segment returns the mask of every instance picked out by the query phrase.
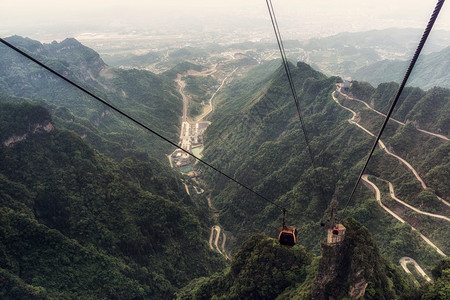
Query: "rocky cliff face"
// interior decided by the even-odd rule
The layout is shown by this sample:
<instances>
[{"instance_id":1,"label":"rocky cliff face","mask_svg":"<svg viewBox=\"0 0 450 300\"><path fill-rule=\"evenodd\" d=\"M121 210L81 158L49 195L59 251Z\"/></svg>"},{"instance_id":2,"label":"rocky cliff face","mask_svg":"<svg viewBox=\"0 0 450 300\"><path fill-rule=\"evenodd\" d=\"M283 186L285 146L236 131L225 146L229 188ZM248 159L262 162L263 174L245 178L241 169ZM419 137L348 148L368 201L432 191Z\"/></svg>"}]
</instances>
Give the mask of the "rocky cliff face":
<instances>
[{"instance_id":1,"label":"rocky cliff face","mask_svg":"<svg viewBox=\"0 0 450 300\"><path fill-rule=\"evenodd\" d=\"M48 44L17 36L6 37L7 41L16 46L31 54L48 65L55 70L64 75L70 78L85 82L95 86L98 85L102 86L100 75L101 71L108 70L108 67L101 58L99 54L93 50L83 45L74 38L68 38L58 43L54 41ZM27 86L30 80L39 81L43 79L50 80L55 80L54 76L41 68L32 69L32 74L26 76L24 81L20 75L24 75L25 73L18 72L16 80L18 84ZM13 55L13 61L14 63L22 61L20 57ZM16 66L12 63L12 66L5 65L5 67L11 68ZM30 68L35 68L36 66L30 64ZM11 52L5 48L5 51Z\"/></svg>"},{"instance_id":2,"label":"rocky cliff face","mask_svg":"<svg viewBox=\"0 0 450 300\"><path fill-rule=\"evenodd\" d=\"M14 134L2 142L3 146L8 147L12 147L14 144L27 138L29 134L40 133L46 133L50 132L54 129L54 125L49 121L46 122L41 124L40 123L34 124L30 124L30 131L21 135L18 135Z\"/></svg>"},{"instance_id":3,"label":"rocky cliff face","mask_svg":"<svg viewBox=\"0 0 450 300\"><path fill-rule=\"evenodd\" d=\"M343 242L330 245L322 243L322 256L318 263L309 259L308 254L301 246L290 248L279 246L277 242L262 235L255 235L245 242L235 255L229 269L223 273L218 273L208 278L202 278L192 282L178 293L179 299L256 299L303 300L316 299L321 300L344 299L397 299L408 290L411 285L406 281L403 271L389 263L381 255L368 230L354 219L344 220L343 224L346 228L346 237Z\"/></svg>"},{"instance_id":4,"label":"rocky cliff face","mask_svg":"<svg viewBox=\"0 0 450 300\"><path fill-rule=\"evenodd\" d=\"M53 122L51 117L47 110L42 107L26 103L23 103L19 105L15 105L8 103L0 103L0 126L2 130L0 134L0 147L12 147L16 143L25 139L32 134L39 134L51 132L54 128Z\"/></svg>"},{"instance_id":5,"label":"rocky cliff face","mask_svg":"<svg viewBox=\"0 0 450 300\"><path fill-rule=\"evenodd\" d=\"M339 299L346 297L353 299L359 299L363 297L366 299L395 299L398 294L406 289L406 286L402 279L400 271L382 257L368 230L363 226L353 219L348 219L343 222L345 227L347 228L346 237L342 243L331 245L323 243L321 247L322 253L315 282L312 289L312 299L322 300Z\"/></svg>"},{"instance_id":6,"label":"rocky cliff face","mask_svg":"<svg viewBox=\"0 0 450 300\"><path fill-rule=\"evenodd\" d=\"M342 273L343 267L347 267L343 263L344 256L340 254L343 253L345 249L345 244L341 243L332 245L328 245L324 242L321 247L322 257L320 261L317 275L316 280L314 283L312 295L314 299L328 299L329 294L337 294L338 292L332 285L333 282L338 281L339 273Z\"/></svg>"},{"instance_id":7,"label":"rocky cliff face","mask_svg":"<svg viewBox=\"0 0 450 300\"><path fill-rule=\"evenodd\" d=\"M73 38L67 38L59 43L55 42L48 44L43 44L49 51L53 57L63 60L76 65L80 68L80 75L84 75L84 78L80 78L85 81L93 80L95 81L101 71L107 67L107 66L100 57L98 53L91 49L81 44L80 42Z\"/></svg>"}]
</instances>

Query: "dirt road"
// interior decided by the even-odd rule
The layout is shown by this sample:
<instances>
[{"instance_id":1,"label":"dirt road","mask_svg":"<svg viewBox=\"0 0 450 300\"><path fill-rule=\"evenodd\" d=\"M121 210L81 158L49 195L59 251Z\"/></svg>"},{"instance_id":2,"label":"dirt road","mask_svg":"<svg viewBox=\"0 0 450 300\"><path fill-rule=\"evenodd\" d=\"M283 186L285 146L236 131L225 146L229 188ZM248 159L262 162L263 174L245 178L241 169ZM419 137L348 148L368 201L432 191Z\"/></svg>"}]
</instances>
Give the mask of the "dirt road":
<instances>
[{"instance_id":1,"label":"dirt road","mask_svg":"<svg viewBox=\"0 0 450 300\"><path fill-rule=\"evenodd\" d=\"M221 227L217 225L213 225L211 229L211 235L210 233L209 243L211 250L215 250L216 251L227 259L231 260L225 250L226 237L225 233L222 232L222 243L220 248L219 244L219 240L221 231Z\"/></svg>"},{"instance_id":2,"label":"dirt road","mask_svg":"<svg viewBox=\"0 0 450 300\"><path fill-rule=\"evenodd\" d=\"M203 77L211 75L217 71L217 64L210 69L200 72L192 70L187 71L185 74L178 74L175 80L178 86L178 92L182 95L183 107L182 124L180 132L179 144L185 149L190 150L191 145L190 136L190 130L191 126L194 126L210 113L214 110L213 103L214 98L219 91L224 85L226 81L238 68L236 68L222 80L221 84L213 94L209 100L209 108L193 122L190 119L188 115L189 97L185 92L186 82L182 79L184 75L201 76ZM209 241L210 248L224 256L226 259L231 260L225 250L226 236L224 232L222 232L222 242L221 247L218 245L221 231L221 227L217 225L212 226ZM194 185L194 189L198 195L199 194L203 193L204 189L198 189ZM215 210L211 202L210 197L207 197L208 205L211 209ZM188 186L184 183L188 195L191 195ZM169 160L172 167L173 165L171 158L169 154Z\"/></svg>"}]
</instances>

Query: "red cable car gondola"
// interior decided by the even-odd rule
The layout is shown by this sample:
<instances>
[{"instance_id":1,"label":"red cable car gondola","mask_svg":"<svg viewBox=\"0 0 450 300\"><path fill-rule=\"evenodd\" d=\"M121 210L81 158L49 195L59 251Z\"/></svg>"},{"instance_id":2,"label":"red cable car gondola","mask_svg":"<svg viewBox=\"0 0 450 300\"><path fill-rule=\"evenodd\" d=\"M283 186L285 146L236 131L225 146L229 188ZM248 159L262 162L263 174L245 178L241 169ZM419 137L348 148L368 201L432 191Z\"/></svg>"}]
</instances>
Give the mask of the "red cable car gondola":
<instances>
[{"instance_id":1,"label":"red cable car gondola","mask_svg":"<svg viewBox=\"0 0 450 300\"><path fill-rule=\"evenodd\" d=\"M339 229L337 226L332 229L332 234L335 235L339 235Z\"/></svg>"},{"instance_id":2,"label":"red cable car gondola","mask_svg":"<svg viewBox=\"0 0 450 300\"><path fill-rule=\"evenodd\" d=\"M294 246L296 243L296 236L297 232L295 227L291 226L286 226L285 223L285 209L283 209L283 224L278 238L280 245L290 247Z\"/></svg>"},{"instance_id":3,"label":"red cable car gondola","mask_svg":"<svg viewBox=\"0 0 450 300\"><path fill-rule=\"evenodd\" d=\"M295 245L296 243L296 231L295 227L289 226L284 226L281 231L278 238L280 245L285 246L291 247Z\"/></svg>"}]
</instances>

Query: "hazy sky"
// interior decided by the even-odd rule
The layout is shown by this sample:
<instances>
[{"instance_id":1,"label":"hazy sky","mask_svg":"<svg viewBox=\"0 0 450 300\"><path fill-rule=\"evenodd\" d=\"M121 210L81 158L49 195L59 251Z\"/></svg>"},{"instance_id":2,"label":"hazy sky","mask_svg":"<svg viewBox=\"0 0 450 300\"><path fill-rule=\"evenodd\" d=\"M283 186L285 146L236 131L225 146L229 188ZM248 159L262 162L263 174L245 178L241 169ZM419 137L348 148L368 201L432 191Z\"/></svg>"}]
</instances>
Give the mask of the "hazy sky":
<instances>
[{"instance_id":1,"label":"hazy sky","mask_svg":"<svg viewBox=\"0 0 450 300\"><path fill-rule=\"evenodd\" d=\"M107 30L170 30L174 32L188 30L201 32L219 30L249 31L254 30L271 31L265 0L128 0L124 1L114 0L79 0L75 1L63 0L1 0L0 5L1 25L0 35L4 37L14 34L26 35L33 38L42 33L54 34L54 39L61 39L61 31L68 30L67 35L74 33ZM355 31L393 27L424 27L437 1L431 0L326 0L311 1L291 0L273 0L280 27L286 38L313 35L328 35L344 31ZM450 4L446 3L436 24L436 29L450 29Z\"/></svg>"}]
</instances>

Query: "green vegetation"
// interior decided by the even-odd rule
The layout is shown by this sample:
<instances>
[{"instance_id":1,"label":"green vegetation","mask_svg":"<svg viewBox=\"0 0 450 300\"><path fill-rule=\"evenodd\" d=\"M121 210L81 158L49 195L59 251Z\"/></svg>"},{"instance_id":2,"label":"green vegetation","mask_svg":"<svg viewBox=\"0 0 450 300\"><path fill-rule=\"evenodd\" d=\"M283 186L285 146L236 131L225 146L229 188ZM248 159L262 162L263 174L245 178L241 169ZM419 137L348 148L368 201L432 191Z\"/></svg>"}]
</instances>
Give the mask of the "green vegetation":
<instances>
[{"instance_id":1,"label":"green vegetation","mask_svg":"<svg viewBox=\"0 0 450 300\"><path fill-rule=\"evenodd\" d=\"M370 98L373 94L375 92L375 88L372 87L369 83L365 82L353 81L351 87L351 92L356 98L363 99L370 99Z\"/></svg>"},{"instance_id":2,"label":"green vegetation","mask_svg":"<svg viewBox=\"0 0 450 300\"><path fill-rule=\"evenodd\" d=\"M217 87L217 81L211 76L204 77L194 76L187 76L183 78L186 83L186 91L191 97L194 102L200 103L204 102L206 105L213 92Z\"/></svg>"},{"instance_id":3,"label":"green vegetation","mask_svg":"<svg viewBox=\"0 0 450 300\"><path fill-rule=\"evenodd\" d=\"M271 78L263 77L264 67L254 69L251 76L241 78L224 89L216 111L206 132L206 144L203 153L206 160L281 206L288 208L288 223L295 225L301 233L298 238L299 242L317 253L322 235L317 234L320 222L331 198L337 196L341 208L348 198L361 167L361 163L371 146L373 138L346 121L351 117L350 113L337 106L330 96L339 78L327 78L302 62L291 68L303 115L306 129L317 168L312 167L295 107L283 70L278 68ZM281 213L278 209L207 169L202 169L205 179L213 189L212 202L220 211L219 222L234 234L238 246L253 232L264 232L270 236L275 236L281 224ZM371 230L382 251L394 264L408 253L426 267L431 267L439 258L438 254L407 226L399 223L389 215L373 200L374 194L362 184L344 215L354 216ZM445 142L417 131L411 123L406 126L390 125L381 139L389 146L399 144L403 147L390 149L410 161L423 174L446 161ZM399 198L405 201L435 201L426 197L430 191L423 191L415 176L401 162L377 148L369 166L368 173L391 181ZM378 88L376 105L381 109L387 106L390 87L397 84L386 84ZM355 95L373 95L377 90L365 83L353 82L352 91ZM369 112L360 102L357 106L365 109L362 115L365 126L381 123L382 117L375 113ZM426 93L417 89L408 89L403 103L411 105L413 99ZM445 235L433 234L440 244L444 244ZM427 180L432 189L445 189L442 184L434 184ZM445 182L444 175L435 176L437 182Z\"/></svg>"},{"instance_id":4,"label":"green vegetation","mask_svg":"<svg viewBox=\"0 0 450 300\"><path fill-rule=\"evenodd\" d=\"M152 64L159 62L163 56L163 53L150 51L148 53L140 55L128 54L102 55L102 57L107 64L116 67L126 66L127 67L144 68Z\"/></svg>"},{"instance_id":5,"label":"green vegetation","mask_svg":"<svg viewBox=\"0 0 450 300\"><path fill-rule=\"evenodd\" d=\"M427 282L425 278L419 273L415 267L414 263L410 262L405 265L412 274L413 278L417 281L419 285L422 285L426 283Z\"/></svg>"},{"instance_id":6,"label":"green vegetation","mask_svg":"<svg viewBox=\"0 0 450 300\"><path fill-rule=\"evenodd\" d=\"M306 233L317 230L318 222L334 189L334 185L328 180L337 180L334 175L341 171L328 169L339 168L328 153L321 154L319 160L328 167L315 171L310 169L310 164L294 103L288 90L282 69L278 69L272 80L266 82L264 77L260 76L261 84L241 80L234 84L244 87L250 83L265 93L252 94L244 93L244 99L237 97L228 97L229 101L222 104L220 115L213 116L213 121L206 131L207 136L204 154L206 160L213 163L268 197L276 200L278 204L296 208L290 211L290 218L303 225ZM221 210L220 221L225 227L235 233L237 238L244 237L250 232L265 230L267 234L273 236L281 224L279 210L269 206L265 209L266 203L228 182L223 178L205 170L207 180L215 183L214 204ZM306 126L311 138L320 132L329 136L320 138L324 140L336 135L328 125L335 123L341 111L330 100L330 94L333 89L336 78L327 78L303 63L293 68L294 81L298 83L299 98L311 105L310 110L316 111L314 124L320 124L320 129L314 127L312 119L306 119ZM308 235L299 238L310 246L317 245L321 239L316 235ZM318 186L317 178L324 187L324 196ZM353 131L352 127L346 132L340 134L348 137ZM232 85L226 92L238 94ZM348 155L345 159L353 160L356 155ZM323 109L323 105L328 102L327 108ZM335 129L342 132L342 126ZM260 223L255 220L267 220ZM356 136L356 140L361 141L360 137ZM242 224L252 224L247 227ZM341 118L345 118L345 112Z\"/></svg>"},{"instance_id":7,"label":"green vegetation","mask_svg":"<svg viewBox=\"0 0 450 300\"><path fill-rule=\"evenodd\" d=\"M186 73L189 70L202 71L203 67L199 65L195 64L185 61L179 63L171 69L163 73L162 74L172 80L176 78L178 74L182 74Z\"/></svg>"},{"instance_id":8,"label":"green vegetation","mask_svg":"<svg viewBox=\"0 0 450 300\"><path fill-rule=\"evenodd\" d=\"M389 28L381 30L373 30L362 32L343 32L332 36L310 39L299 44L300 49L304 51L305 60L319 70L327 74L336 74L346 77L350 76L355 79L368 81L376 85L383 82L394 81L401 81L408 63L417 44L418 38L422 33L420 29L404 28ZM419 60L409 83L413 86L418 86L429 89L435 85L448 87L448 49L442 50L444 45L449 45L446 41L449 32L436 30L434 37L427 42L427 51L442 51L427 55L426 51Z\"/></svg>"},{"instance_id":9,"label":"green vegetation","mask_svg":"<svg viewBox=\"0 0 450 300\"><path fill-rule=\"evenodd\" d=\"M117 52L112 49L110 54L106 54L102 53L102 57L107 64L116 67L147 69L149 67L154 67L160 70L167 70L187 61L202 62L206 62L206 58L210 58L210 55L218 52L225 51L226 47L212 43L210 44L203 44L201 48L187 47L174 50L168 50L164 48L157 50L153 49L147 53L143 54L134 54L132 45L125 54L121 51Z\"/></svg>"},{"instance_id":10,"label":"green vegetation","mask_svg":"<svg viewBox=\"0 0 450 300\"><path fill-rule=\"evenodd\" d=\"M182 109L182 102L171 80L163 76L159 76L147 71L113 69L104 64L96 52L82 45L74 39L67 39L60 43L43 44L26 38L15 36L7 39L8 41L53 67L58 71L137 119L175 142L177 138L178 119ZM3 101L25 101L23 98L46 107L54 117L56 126L72 129L81 136L85 136L88 141L104 153L112 156L114 152L110 147L104 147L101 140L106 140L120 145L127 151L143 151L160 158L171 151L171 146L161 141L156 137L142 130L114 112L38 66L17 54L5 46L1 45L2 56L0 58L0 94L13 95L18 98Z\"/></svg>"},{"instance_id":11,"label":"green vegetation","mask_svg":"<svg viewBox=\"0 0 450 300\"><path fill-rule=\"evenodd\" d=\"M420 300L437 299L441 300L446 300L450 299L450 259L446 258L438 263L432 270L432 273L434 281L428 283L424 285L419 288L411 290L410 292L405 295L402 299Z\"/></svg>"},{"instance_id":12,"label":"green vegetation","mask_svg":"<svg viewBox=\"0 0 450 300\"><path fill-rule=\"evenodd\" d=\"M450 53L450 46L440 51L422 56L416 66L410 80L408 80L408 86L417 86L425 89L429 89L436 86L450 88L450 76L448 70L450 68L450 64L448 60ZM356 70L352 75L352 77L369 82L374 85L377 85L383 82L392 81L400 83L402 79L410 61L390 60L382 60Z\"/></svg>"},{"instance_id":13,"label":"green vegetation","mask_svg":"<svg viewBox=\"0 0 450 300\"><path fill-rule=\"evenodd\" d=\"M0 60L0 241L0 298L161 298L255 298L306 299L311 296L317 272L324 271L317 256L324 235L320 224L331 198L337 198L341 217L352 216L366 226L368 230L353 220L347 221L348 233L343 257L346 276L342 282L332 282L327 290L339 297L346 297L353 283L366 282L365 297L369 299L399 298L408 285L394 266L403 255L414 257L428 272L441 257L407 226L387 215L374 199L374 193L362 185L357 188L353 201L342 211L373 139L348 121L351 114L332 101L331 94L340 78L326 76L302 62L290 66L311 148L309 153L284 71L276 60L258 65L222 89L205 136L204 159L276 203L278 207L264 201L200 164L195 166L202 174L206 190L218 212L218 220L230 238L227 243L236 256L227 270L223 258L211 251L207 245L208 229L214 223L204 194L187 195L183 183L191 187L197 183L168 169L165 157L170 148L115 114L6 49ZM13 41L101 96L175 142L182 102L172 80L178 74L201 66L184 62L162 75L136 70L111 69L103 63L96 53L72 39L59 43L45 44L13 36ZM382 139L390 150L411 162L431 188L424 190L411 172L394 158L377 149L368 168L367 173L393 182L398 197L413 204L421 203L439 211L436 194L448 200L449 142L420 133L415 126L448 135L448 89L435 88L425 92L416 88L407 88L395 115L407 126L389 125ZM398 86L394 83L381 84L376 89L365 83L354 82L350 92L382 111L386 110ZM257 231L276 237L282 222L279 206L288 208L287 224L297 226L299 246L289 249L279 247L275 241L260 234L248 239ZM438 231L430 219L407 215L448 251L449 237L445 225ZM427 285L414 296L446 295L447 281L443 266L434 285ZM373 131L382 118L359 104L352 104L363 124ZM215 84L211 78L205 84L188 77L188 88L192 94L200 96ZM172 53L173 61L196 54L185 49ZM372 232L380 251L370 237L368 231ZM53 125L44 130L34 130L47 124ZM340 49L353 56L354 49ZM242 64L253 63L243 57Z\"/></svg>"},{"instance_id":14,"label":"green vegetation","mask_svg":"<svg viewBox=\"0 0 450 300\"><path fill-rule=\"evenodd\" d=\"M379 251L366 228L353 219L348 219L343 222L346 227L346 237L342 244L331 246L322 243L322 257L313 260L310 254L302 247L296 246L289 248L280 246L277 241L260 234L250 237L240 248L236 253L229 269L206 278L200 278L193 281L178 293L178 299L312 299L327 299L331 297L336 299L355 298L362 296L366 299L397 299L413 287L412 281L408 280L399 266L395 266L380 255Z\"/></svg>"},{"instance_id":15,"label":"green vegetation","mask_svg":"<svg viewBox=\"0 0 450 300\"><path fill-rule=\"evenodd\" d=\"M211 76L204 77L194 76L189 75L182 78L186 83L185 91L189 95L191 100L189 104L189 115L192 117L199 115L203 112L203 108L205 105L209 105L209 101L214 91L218 88L218 81Z\"/></svg>"},{"instance_id":16,"label":"green vegetation","mask_svg":"<svg viewBox=\"0 0 450 300\"><path fill-rule=\"evenodd\" d=\"M169 54L169 57L175 59L182 59L182 60L203 58L207 57L208 54L204 49L192 47L186 47L175 50Z\"/></svg>"},{"instance_id":17,"label":"green vegetation","mask_svg":"<svg viewBox=\"0 0 450 300\"><path fill-rule=\"evenodd\" d=\"M177 289L194 278L211 274L213 270L224 267L224 260L210 251L205 241L207 233L204 229L211 223L208 218L206 199L202 198L194 200L187 196L180 182L180 177L154 160L143 161L135 157L129 157L117 163L100 154L72 132L56 129L46 132L31 132L34 125L50 121L48 112L41 107L29 104L14 105L0 104L1 138L23 132L22 125L27 124L29 129L27 138L6 147L0 147L0 205L1 275L6 279L1 281L2 298L47 298L51 299L68 298L170 298Z\"/></svg>"},{"instance_id":18,"label":"green vegetation","mask_svg":"<svg viewBox=\"0 0 450 300\"><path fill-rule=\"evenodd\" d=\"M178 293L178 299L273 299L280 294L288 287L304 281L306 276L307 267L311 262L311 257L304 248L297 246L293 248L288 248L280 246L276 240L267 237L261 234L252 236L248 241L246 241L235 255L229 269L227 269L222 273L217 273L208 278L201 278L192 282Z\"/></svg>"},{"instance_id":19,"label":"green vegetation","mask_svg":"<svg viewBox=\"0 0 450 300\"><path fill-rule=\"evenodd\" d=\"M402 94L392 117L402 122L413 121L418 128L427 130L444 135L449 135L450 131L449 125L450 123L448 117L450 110L450 90L438 87L433 88L425 92L417 88L413 88L407 87ZM370 104L376 109L386 114L391 104L398 89L398 84L393 82L381 84L375 89L366 83L353 82L350 91L355 97L363 100Z\"/></svg>"},{"instance_id":20,"label":"green vegetation","mask_svg":"<svg viewBox=\"0 0 450 300\"><path fill-rule=\"evenodd\" d=\"M312 290L312 295L317 299L325 299L331 297L341 299L350 296L357 299L364 295L364 299L395 299L401 294L407 291L411 283L406 281L400 268L395 266L380 255L379 251L368 230L354 219L350 218L343 221L343 225L346 227L345 238L341 245L330 245L322 244L322 257L319 263L318 274Z\"/></svg>"},{"instance_id":21,"label":"green vegetation","mask_svg":"<svg viewBox=\"0 0 450 300\"><path fill-rule=\"evenodd\" d=\"M1 105L2 111L2 115L0 121L0 141L5 142L9 138L13 136L17 136L19 137L28 134L29 132L38 130L38 125L46 125L51 121L51 117L47 110L42 107L37 107L34 105L27 103L22 103L18 106L13 104L6 103ZM20 123L16 120L25 121ZM12 124L16 125L13 127L10 125Z\"/></svg>"}]
</instances>

